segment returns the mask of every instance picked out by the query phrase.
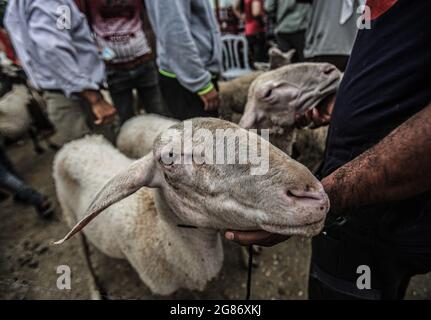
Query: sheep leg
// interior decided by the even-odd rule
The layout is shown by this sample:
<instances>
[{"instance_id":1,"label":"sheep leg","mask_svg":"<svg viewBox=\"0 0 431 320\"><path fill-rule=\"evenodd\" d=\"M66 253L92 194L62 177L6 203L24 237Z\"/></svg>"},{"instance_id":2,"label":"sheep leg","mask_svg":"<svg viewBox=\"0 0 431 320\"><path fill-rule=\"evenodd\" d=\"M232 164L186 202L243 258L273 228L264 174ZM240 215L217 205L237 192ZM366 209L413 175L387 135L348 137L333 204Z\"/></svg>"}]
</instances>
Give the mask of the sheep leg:
<instances>
[{"instance_id":1,"label":"sheep leg","mask_svg":"<svg viewBox=\"0 0 431 320\"><path fill-rule=\"evenodd\" d=\"M89 247L84 235L80 234L79 235L79 239L84 259L84 262L88 271L89 277L88 281L88 285L90 293L90 296L92 300L102 300L102 290L99 289L100 287L98 283L97 277L95 273L94 269L91 263Z\"/></svg>"},{"instance_id":2,"label":"sheep leg","mask_svg":"<svg viewBox=\"0 0 431 320\"><path fill-rule=\"evenodd\" d=\"M34 128L30 128L28 131L29 136L33 144L33 148L34 150L37 154L41 154L45 151L41 146L38 139L37 134Z\"/></svg>"}]
</instances>

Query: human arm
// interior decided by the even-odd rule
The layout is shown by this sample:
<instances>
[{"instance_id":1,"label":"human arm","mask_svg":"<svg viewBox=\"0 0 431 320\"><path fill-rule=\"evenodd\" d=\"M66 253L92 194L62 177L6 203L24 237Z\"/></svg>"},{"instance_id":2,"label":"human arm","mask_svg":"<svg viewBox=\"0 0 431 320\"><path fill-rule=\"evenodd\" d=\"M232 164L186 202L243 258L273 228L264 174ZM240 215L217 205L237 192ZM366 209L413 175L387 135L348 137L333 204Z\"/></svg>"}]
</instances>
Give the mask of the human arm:
<instances>
[{"instance_id":1,"label":"human arm","mask_svg":"<svg viewBox=\"0 0 431 320\"><path fill-rule=\"evenodd\" d=\"M59 18L59 14L57 10L58 6L68 2L60 1L33 1L29 6L27 18L28 20L28 30L29 38L36 44L35 49L42 65L43 65L45 74L49 74L56 86L67 96L75 94L85 99L91 106L92 111L96 118L95 125L104 124L112 121L116 112L115 108L104 100L99 91L99 82L94 79L89 75L89 71L79 63L80 56L76 48L77 45L84 46L93 46L90 29L86 27L83 17L80 21L76 7L71 6L71 30L58 28L57 22ZM70 32L81 32L81 38L87 36L87 42L80 44L75 44ZM88 47L87 51L94 49L94 60L102 64L96 48ZM99 80L103 81L103 75Z\"/></svg>"},{"instance_id":2,"label":"human arm","mask_svg":"<svg viewBox=\"0 0 431 320\"><path fill-rule=\"evenodd\" d=\"M154 1L150 0L145 2L152 15L152 21L155 28L157 39L164 51L163 58L169 67L169 72L174 73L181 85L190 91L197 93L209 87L210 86L212 90L211 81L212 75L206 68L193 37L190 22L192 13L190 0L184 0L180 1L174 0L162 0Z\"/></svg>"},{"instance_id":3,"label":"human arm","mask_svg":"<svg viewBox=\"0 0 431 320\"><path fill-rule=\"evenodd\" d=\"M431 124L431 103L402 124L376 145L363 153L321 181L331 201L331 213L335 215L343 215L356 208L376 204L403 200L427 192L431 190Z\"/></svg>"}]
</instances>

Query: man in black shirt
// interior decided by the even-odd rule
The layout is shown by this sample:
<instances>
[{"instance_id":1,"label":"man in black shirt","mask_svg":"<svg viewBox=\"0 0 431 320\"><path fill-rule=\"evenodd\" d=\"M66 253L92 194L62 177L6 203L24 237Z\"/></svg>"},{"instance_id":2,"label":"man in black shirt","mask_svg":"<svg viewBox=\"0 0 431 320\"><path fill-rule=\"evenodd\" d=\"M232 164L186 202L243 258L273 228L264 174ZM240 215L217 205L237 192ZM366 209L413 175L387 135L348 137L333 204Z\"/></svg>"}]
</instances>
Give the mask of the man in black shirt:
<instances>
[{"instance_id":1,"label":"man in black shirt","mask_svg":"<svg viewBox=\"0 0 431 320\"><path fill-rule=\"evenodd\" d=\"M371 29L360 30L334 106L314 110L305 117L317 124L323 124L330 119L330 127L324 166L321 174L323 178L322 183L331 201L331 210L328 221L338 217L347 217L342 224L329 224L325 232L314 239L309 284L309 298L316 299L403 299L410 277L431 271L431 53L431 30L428 16L431 11L431 0L367 0L371 15ZM286 239L279 235L272 235L262 231L252 232L228 231L225 237L245 245L252 243L264 245L272 245ZM360 284L362 275L369 276L364 286Z\"/></svg>"}]
</instances>

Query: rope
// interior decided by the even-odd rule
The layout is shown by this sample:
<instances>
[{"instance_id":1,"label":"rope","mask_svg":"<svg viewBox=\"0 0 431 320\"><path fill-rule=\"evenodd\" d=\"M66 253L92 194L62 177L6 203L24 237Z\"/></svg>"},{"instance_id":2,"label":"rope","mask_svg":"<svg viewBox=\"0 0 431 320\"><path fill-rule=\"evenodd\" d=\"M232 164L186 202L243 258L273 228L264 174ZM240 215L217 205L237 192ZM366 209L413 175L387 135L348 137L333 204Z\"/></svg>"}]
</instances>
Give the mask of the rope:
<instances>
[{"instance_id":1,"label":"rope","mask_svg":"<svg viewBox=\"0 0 431 320\"><path fill-rule=\"evenodd\" d=\"M248 248L248 253L249 257L248 262L247 284L246 291L246 296L245 300L250 300L251 292L252 273L253 263L253 245L250 245Z\"/></svg>"}]
</instances>

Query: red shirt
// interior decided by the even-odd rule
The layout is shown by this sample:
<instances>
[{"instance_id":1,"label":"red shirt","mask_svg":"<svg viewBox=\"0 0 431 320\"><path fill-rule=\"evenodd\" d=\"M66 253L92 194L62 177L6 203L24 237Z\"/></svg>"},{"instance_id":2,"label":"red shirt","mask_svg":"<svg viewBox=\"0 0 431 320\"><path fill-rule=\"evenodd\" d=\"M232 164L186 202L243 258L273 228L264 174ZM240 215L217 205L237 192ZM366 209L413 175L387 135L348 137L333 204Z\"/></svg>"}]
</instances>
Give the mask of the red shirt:
<instances>
[{"instance_id":1,"label":"red shirt","mask_svg":"<svg viewBox=\"0 0 431 320\"><path fill-rule=\"evenodd\" d=\"M264 15L263 11L264 5L263 0L244 0L245 26L245 33L247 36L254 35L261 33L263 33L266 31L264 23ZM262 13L259 20L259 17L254 17L252 14L252 3L256 1L258 1L261 3Z\"/></svg>"},{"instance_id":2,"label":"red shirt","mask_svg":"<svg viewBox=\"0 0 431 320\"><path fill-rule=\"evenodd\" d=\"M0 42L2 45L5 51L7 58L11 60L15 65L19 65L19 62L16 56L15 52L8 35L6 31L3 29L4 30L0 30Z\"/></svg>"}]
</instances>

